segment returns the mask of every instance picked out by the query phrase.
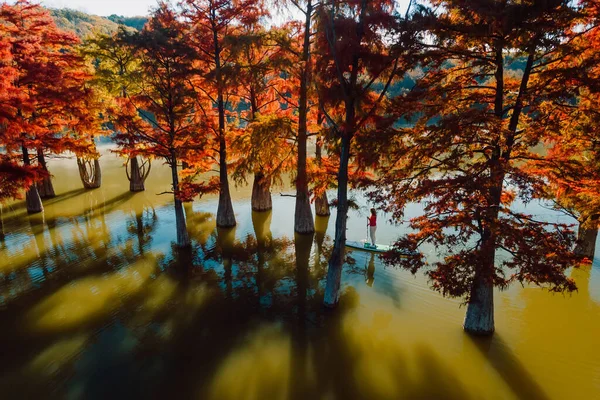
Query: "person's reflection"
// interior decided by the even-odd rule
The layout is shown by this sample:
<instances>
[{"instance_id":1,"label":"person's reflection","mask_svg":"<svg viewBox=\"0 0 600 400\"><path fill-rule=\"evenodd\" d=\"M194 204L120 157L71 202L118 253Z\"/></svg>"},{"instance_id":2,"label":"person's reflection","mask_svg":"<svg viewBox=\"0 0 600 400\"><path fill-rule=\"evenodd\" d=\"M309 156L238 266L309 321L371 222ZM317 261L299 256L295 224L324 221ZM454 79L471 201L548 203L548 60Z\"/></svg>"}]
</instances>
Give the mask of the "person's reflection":
<instances>
[{"instance_id":1,"label":"person's reflection","mask_svg":"<svg viewBox=\"0 0 600 400\"><path fill-rule=\"evenodd\" d=\"M371 252L371 255L367 270L366 271L366 280L365 278L366 283L369 287L373 287L375 268L375 254Z\"/></svg>"}]
</instances>

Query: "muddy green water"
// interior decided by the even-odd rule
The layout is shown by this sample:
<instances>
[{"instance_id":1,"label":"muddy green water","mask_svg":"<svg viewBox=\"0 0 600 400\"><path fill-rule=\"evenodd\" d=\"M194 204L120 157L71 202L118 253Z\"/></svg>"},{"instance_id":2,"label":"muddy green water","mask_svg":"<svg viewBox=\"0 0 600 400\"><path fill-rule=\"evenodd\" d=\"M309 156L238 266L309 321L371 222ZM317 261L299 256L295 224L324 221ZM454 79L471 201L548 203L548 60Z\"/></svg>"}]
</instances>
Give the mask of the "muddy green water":
<instances>
[{"instance_id":1,"label":"muddy green water","mask_svg":"<svg viewBox=\"0 0 600 400\"><path fill-rule=\"evenodd\" d=\"M553 295L540 288L514 286L495 295L497 333L489 339L474 339L460 330L465 310L457 300L446 299L429 289L425 278L383 266L377 256L354 250L343 274L344 294L339 309L333 312L321 309L327 258L331 249L335 218L318 218L315 236L293 235L294 199L277 195L290 189L275 189L272 213L251 213L249 188L233 189L238 227L232 230L215 229L216 197L207 197L186 206L188 229L194 242L191 252L174 251L175 225L171 197L155 195L169 188L169 170L155 162L145 193L130 194L121 159L103 149L103 188L84 192L73 159L49 160L58 197L45 202L45 214L28 216L20 202L2 207L4 239L0 243L0 398L123 399L470 399L600 399L600 259L591 267L571 271L580 291L572 295ZM361 241L366 235L364 213L351 212L348 239ZM406 229L390 225L379 215L378 242L388 243ZM552 220L560 217L537 205L527 209ZM420 208L414 205L408 214L416 215Z\"/></svg>"}]
</instances>

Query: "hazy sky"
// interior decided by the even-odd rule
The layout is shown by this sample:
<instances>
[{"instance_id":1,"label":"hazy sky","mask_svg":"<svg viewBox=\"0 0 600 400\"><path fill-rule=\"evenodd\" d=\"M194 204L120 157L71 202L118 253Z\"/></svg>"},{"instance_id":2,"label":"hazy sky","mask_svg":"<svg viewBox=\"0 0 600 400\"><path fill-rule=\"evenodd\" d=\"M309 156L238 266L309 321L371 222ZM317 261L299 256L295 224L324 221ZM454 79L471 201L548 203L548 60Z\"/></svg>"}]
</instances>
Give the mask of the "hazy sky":
<instances>
[{"instance_id":1,"label":"hazy sky","mask_svg":"<svg viewBox=\"0 0 600 400\"><path fill-rule=\"evenodd\" d=\"M128 16L148 15L148 10L157 4L157 0L44 0L40 2L46 6L54 8L62 8L66 7L86 12L92 14L106 16L113 14Z\"/></svg>"},{"instance_id":2,"label":"hazy sky","mask_svg":"<svg viewBox=\"0 0 600 400\"><path fill-rule=\"evenodd\" d=\"M105 16L113 14L128 16L148 15L150 9L157 5L157 0L42 0L41 3L46 6L54 8L62 8L66 7L97 15ZM404 10L409 0L398 0Z\"/></svg>"}]
</instances>

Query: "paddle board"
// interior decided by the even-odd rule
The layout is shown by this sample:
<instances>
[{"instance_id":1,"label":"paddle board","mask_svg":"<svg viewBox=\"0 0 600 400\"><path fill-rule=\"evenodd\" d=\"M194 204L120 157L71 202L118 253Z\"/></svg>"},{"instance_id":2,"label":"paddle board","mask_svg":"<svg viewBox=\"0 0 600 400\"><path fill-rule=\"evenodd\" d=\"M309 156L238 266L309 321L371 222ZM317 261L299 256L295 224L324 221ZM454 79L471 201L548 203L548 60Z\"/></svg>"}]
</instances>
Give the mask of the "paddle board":
<instances>
[{"instance_id":1,"label":"paddle board","mask_svg":"<svg viewBox=\"0 0 600 400\"><path fill-rule=\"evenodd\" d=\"M359 242L360 241L351 241L347 240L345 244L348 247L355 249L372 252L382 253L391 250L392 246L380 244L378 244L374 247L371 243L363 241ZM407 256L412 254L409 252L405 252L406 257Z\"/></svg>"},{"instance_id":2,"label":"paddle board","mask_svg":"<svg viewBox=\"0 0 600 400\"><path fill-rule=\"evenodd\" d=\"M371 243L365 242L351 241L347 240L345 244L348 247L366 251L377 252L385 252L391 249L391 246L388 245L378 244L374 247Z\"/></svg>"}]
</instances>

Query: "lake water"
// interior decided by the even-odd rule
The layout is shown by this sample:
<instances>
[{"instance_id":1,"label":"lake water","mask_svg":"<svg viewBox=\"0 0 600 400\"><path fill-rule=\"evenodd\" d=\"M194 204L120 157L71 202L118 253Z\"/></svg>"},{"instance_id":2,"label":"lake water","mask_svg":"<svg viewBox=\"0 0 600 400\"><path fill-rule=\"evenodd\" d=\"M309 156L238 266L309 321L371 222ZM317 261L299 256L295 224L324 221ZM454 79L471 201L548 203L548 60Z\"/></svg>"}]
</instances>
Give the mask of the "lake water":
<instances>
[{"instance_id":1,"label":"lake water","mask_svg":"<svg viewBox=\"0 0 600 400\"><path fill-rule=\"evenodd\" d=\"M192 247L187 253L174 250L175 221L171 195L156 195L169 189L170 170L156 161L144 192L131 195L121 159L103 149L103 187L93 191L83 191L74 159L49 160L58 197L45 202L45 213L28 217L21 202L2 207L4 238L0 243L0 398L129 399L137 398L236 399L600 399L600 259L591 266L569 272L580 288L574 295L553 295L540 288L514 286L495 295L496 334L491 338L474 339L460 329L465 311L459 300L445 299L430 289L425 278L382 265L377 256L354 250L343 274L344 292L339 309L330 312L321 307L328 255L331 250L335 218L317 218L315 236L295 236L293 232L294 199L278 195L291 192L289 188L274 189L272 213L252 213L249 187L232 190L238 226L232 230L215 229L216 197L206 197L185 206ZM366 238L365 211L350 212L348 239L359 240ZM389 224L380 216L377 236L380 243L389 243L407 228ZM529 210L552 220L560 217L537 205ZM413 206L408 214L418 213L419 207Z\"/></svg>"}]
</instances>

